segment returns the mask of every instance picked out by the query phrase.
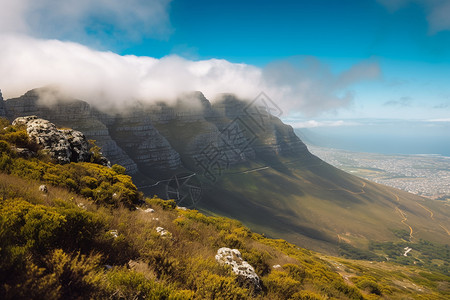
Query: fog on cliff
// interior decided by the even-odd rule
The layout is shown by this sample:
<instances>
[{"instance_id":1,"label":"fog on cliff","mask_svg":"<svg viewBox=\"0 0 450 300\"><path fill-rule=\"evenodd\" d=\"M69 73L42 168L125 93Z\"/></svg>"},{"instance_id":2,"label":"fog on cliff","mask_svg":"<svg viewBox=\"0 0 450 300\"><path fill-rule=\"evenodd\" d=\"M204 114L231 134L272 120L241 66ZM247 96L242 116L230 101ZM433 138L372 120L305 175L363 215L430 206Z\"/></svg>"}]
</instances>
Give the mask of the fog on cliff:
<instances>
[{"instance_id":1,"label":"fog on cliff","mask_svg":"<svg viewBox=\"0 0 450 300\"><path fill-rule=\"evenodd\" d=\"M380 69L377 61L363 61L340 73L332 72L327 65L313 57L298 57L283 61L275 62L264 67L259 67L241 63L234 63L221 59L213 59L193 61L174 55L159 58L122 55L96 49L105 49L105 45L96 48L97 37L103 36L104 32L97 32L93 37L85 34L94 27L86 27L94 20L106 28L115 28L114 39L125 43L130 39L170 35L171 27L168 15L169 0L132 0L130 5L127 1L112 0L106 1L68 0L61 3L48 0L8 0L3 3L0 13L0 87L5 99L19 96L31 89L47 86L58 87L65 95L83 100L101 109L113 107L119 108L130 101L139 100L144 102L171 101L184 92L201 91L211 101L220 93L234 93L240 98L251 100L261 92L265 92L285 113L301 111L305 115L315 115L324 111L331 111L350 105L353 100L352 85L357 82L380 77Z\"/></svg>"},{"instance_id":2,"label":"fog on cliff","mask_svg":"<svg viewBox=\"0 0 450 300\"><path fill-rule=\"evenodd\" d=\"M201 91L212 101L218 93L233 93L241 98L251 100L263 91L276 102L285 111L299 111L312 115L324 110L332 110L350 104L354 95L346 88L357 81L378 77L380 72L377 63L363 62L340 74L334 74L315 58L309 57L299 58L301 66L297 67L287 62L276 62L264 68L243 64L233 63L220 59L193 61L172 55L158 59L150 57L123 56L110 52L97 51L76 43L53 40L47 40L15 35L0 35L2 43L0 50L0 85L5 99L19 96L31 89L47 86L58 87L65 95L87 101L93 105L104 109L113 106L117 107L130 101L137 100L148 102L165 100L170 102L184 92Z\"/></svg>"}]
</instances>

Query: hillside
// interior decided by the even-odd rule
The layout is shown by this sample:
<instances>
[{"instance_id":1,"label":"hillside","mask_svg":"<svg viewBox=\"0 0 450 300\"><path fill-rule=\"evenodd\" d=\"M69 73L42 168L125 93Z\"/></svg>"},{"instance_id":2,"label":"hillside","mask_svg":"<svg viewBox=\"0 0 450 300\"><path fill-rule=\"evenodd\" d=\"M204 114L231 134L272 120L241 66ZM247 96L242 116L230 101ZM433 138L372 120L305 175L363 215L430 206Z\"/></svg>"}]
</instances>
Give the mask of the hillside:
<instances>
[{"instance_id":1,"label":"hillside","mask_svg":"<svg viewBox=\"0 0 450 300\"><path fill-rule=\"evenodd\" d=\"M54 90L42 89L28 92L24 96L4 101L4 112L11 121L17 116L34 115L48 119L61 127L70 127L84 132L88 139L95 140L111 163L124 165L140 190L147 195L175 199L179 205L195 208L209 215L225 216L237 219L253 230L271 237L280 237L302 246L332 254L347 252L346 248L353 247L367 251L371 242L403 242L398 236L399 231L407 231L406 241L414 243L424 240L445 244L450 242L448 223L450 212L448 206L394 189L372 183L338 170L311 154L303 143L294 133L291 127L284 124L274 115L281 114L275 105L262 96L251 102L244 102L231 95L226 95L212 104L199 92L180 97L176 105L132 103L120 112L103 112L80 100L62 98ZM59 101L50 106L40 99L49 95Z\"/></svg>"},{"instance_id":2,"label":"hillside","mask_svg":"<svg viewBox=\"0 0 450 300\"><path fill-rule=\"evenodd\" d=\"M0 299L84 299L88 298L133 299L445 299L450 295L449 276L437 270L430 271L431 266L402 266L391 262L355 261L328 256L300 248L283 240L267 238L252 232L238 221L220 217L208 217L195 210L177 207L175 201L165 201L158 198L145 198L138 191L123 167L116 165L109 167L90 162L59 164L28 137L23 125L12 126L1 119L0 134L0 246ZM215 257L222 246L237 249L255 272L258 281L250 280L248 276L236 275L230 266L220 264ZM92 147L92 162L97 158L96 148ZM448 260L448 251L438 258Z\"/></svg>"}]
</instances>

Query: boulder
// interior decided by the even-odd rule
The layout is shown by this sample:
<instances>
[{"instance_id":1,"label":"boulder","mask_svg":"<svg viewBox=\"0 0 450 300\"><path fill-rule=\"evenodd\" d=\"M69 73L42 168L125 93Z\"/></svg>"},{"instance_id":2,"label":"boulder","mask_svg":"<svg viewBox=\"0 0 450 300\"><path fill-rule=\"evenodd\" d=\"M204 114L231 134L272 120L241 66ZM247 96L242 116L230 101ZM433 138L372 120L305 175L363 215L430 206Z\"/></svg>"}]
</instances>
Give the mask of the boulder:
<instances>
[{"instance_id":1,"label":"boulder","mask_svg":"<svg viewBox=\"0 0 450 300\"><path fill-rule=\"evenodd\" d=\"M63 164L73 162L89 162L91 158L92 154L89 150L90 146L82 132L70 129L58 129L53 123L35 116L18 117L13 121L13 125L20 126L26 126L27 133L31 140L42 147L49 155L59 163Z\"/></svg>"},{"instance_id":2,"label":"boulder","mask_svg":"<svg viewBox=\"0 0 450 300\"><path fill-rule=\"evenodd\" d=\"M6 115L6 113L4 101L1 90L0 91L0 117L5 117Z\"/></svg>"},{"instance_id":3,"label":"boulder","mask_svg":"<svg viewBox=\"0 0 450 300\"><path fill-rule=\"evenodd\" d=\"M247 262L242 259L240 251L236 249L232 249L224 247L217 250L217 254L215 258L217 262L222 265L230 265L233 273L237 275L246 282L252 285L256 290L260 290L261 288L260 280L253 267Z\"/></svg>"},{"instance_id":4,"label":"boulder","mask_svg":"<svg viewBox=\"0 0 450 300\"><path fill-rule=\"evenodd\" d=\"M12 150L20 156L20 157L29 158L36 156L36 153L33 151L27 148L22 148L12 147Z\"/></svg>"},{"instance_id":5,"label":"boulder","mask_svg":"<svg viewBox=\"0 0 450 300\"><path fill-rule=\"evenodd\" d=\"M40 185L39 187L39 191L44 193L48 193L48 189L46 185Z\"/></svg>"},{"instance_id":6,"label":"boulder","mask_svg":"<svg viewBox=\"0 0 450 300\"><path fill-rule=\"evenodd\" d=\"M171 233L162 227L157 227L156 230L160 235L162 237L171 237Z\"/></svg>"}]
</instances>

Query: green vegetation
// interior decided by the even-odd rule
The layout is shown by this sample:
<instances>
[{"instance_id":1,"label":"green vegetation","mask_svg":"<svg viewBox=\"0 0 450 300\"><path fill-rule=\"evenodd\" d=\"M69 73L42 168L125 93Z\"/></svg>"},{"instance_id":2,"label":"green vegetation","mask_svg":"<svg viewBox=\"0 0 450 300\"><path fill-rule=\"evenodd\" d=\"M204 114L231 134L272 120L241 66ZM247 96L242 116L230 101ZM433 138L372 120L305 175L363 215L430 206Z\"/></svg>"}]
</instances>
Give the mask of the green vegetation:
<instances>
[{"instance_id":1,"label":"green vegetation","mask_svg":"<svg viewBox=\"0 0 450 300\"><path fill-rule=\"evenodd\" d=\"M55 186L64 187L76 193L91 199L95 202L101 204L106 204L114 206L124 205L131 208L142 197L133 183L130 176L124 175L125 171L123 167L116 165L109 169L95 163L73 163L62 165L51 162L49 158L44 154L39 152L38 146L30 142L27 134L24 128L8 125L0 129L0 171L9 174L18 176L22 178L41 181ZM19 148L28 148L38 153L37 157L31 158L25 158L21 157L15 152L11 146ZM95 146L90 149L94 154L94 161L99 160L100 152L99 147Z\"/></svg>"},{"instance_id":2,"label":"green vegetation","mask_svg":"<svg viewBox=\"0 0 450 300\"><path fill-rule=\"evenodd\" d=\"M267 299L444 299L450 295L448 287L449 277L417 266L399 266L385 262L374 268L360 262L323 256L281 240L269 239L254 233L237 221L222 217L208 217L194 210L178 209L174 201L165 201L158 198L143 199L120 166L106 167L91 163L56 165L42 154L34 158L21 158L14 151L15 141L4 139L4 131L16 132L21 131L8 125L0 134L1 160L0 193L0 299ZM236 248L242 253L242 257L254 267L261 280L262 290L258 290L233 273L229 267L219 265L214 257L219 247ZM155 229L160 226L171 233L162 237ZM38 187L45 182L48 186L48 192L41 192ZM408 284L422 290L407 288ZM145 212L150 206L155 212Z\"/></svg>"},{"instance_id":3,"label":"green vegetation","mask_svg":"<svg viewBox=\"0 0 450 300\"><path fill-rule=\"evenodd\" d=\"M432 271L438 271L450 277L450 249L449 245L441 245L422 240L414 243L410 242L386 242L382 243L378 242L370 242L369 249L375 252L383 253L390 261L405 265L416 265L423 266ZM403 256L407 247L412 249L407 256Z\"/></svg>"}]
</instances>

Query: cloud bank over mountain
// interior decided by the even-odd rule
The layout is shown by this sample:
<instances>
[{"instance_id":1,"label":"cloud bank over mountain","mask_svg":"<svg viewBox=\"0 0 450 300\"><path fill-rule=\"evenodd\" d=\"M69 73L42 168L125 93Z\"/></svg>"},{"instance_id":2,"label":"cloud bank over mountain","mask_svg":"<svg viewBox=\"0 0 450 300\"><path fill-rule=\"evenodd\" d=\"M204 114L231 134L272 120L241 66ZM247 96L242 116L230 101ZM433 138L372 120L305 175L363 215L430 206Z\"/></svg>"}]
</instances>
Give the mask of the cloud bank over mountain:
<instances>
[{"instance_id":1,"label":"cloud bank over mountain","mask_svg":"<svg viewBox=\"0 0 450 300\"><path fill-rule=\"evenodd\" d=\"M334 110L349 105L352 101L352 94L348 87L361 80L377 78L381 73L377 62L364 62L336 75L317 59L308 57L297 58L301 63L296 66L288 62L273 63L264 69L250 65L233 63L219 59L214 59L195 61L185 59L178 56L168 56L158 59L150 57L122 56L112 52L98 51L77 43L39 39L12 34L1 36L4 46L0 48L0 85L6 98L18 96L30 89L50 85L57 87L65 94L85 100L100 108L119 106L125 102L136 100L149 102L162 100L171 101L184 92L199 90L212 100L219 93L233 93L242 98L251 100L263 91L276 101L285 112L300 111L306 115L314 115L324 111Z\"/></svg>"},{"instance_id":2,"label":"cloud bank over mountain","mask_svg":"<svg viewBox=\"0 0 450 300\"><path fill-rule=\"evenodd\" d=\"M157 58L143 56L123 55L96 49L107 49L110 43L123 43L144 38L167 39L172 31L169 15L170 0L133 0L129 1L109 0L90 1L86 0L69 0L62 2L46 0L1 0L0 21L0 86L5 98L18 97L30 89L48 86L58 87L63 95L84 100L101 109L118 108L135 100L151 102L164 100L170 102L182 93L199 90L212 100L218 93L233 93L241 98L251 100L261 92L265 93L282 108L284 114L297 113L307 116L317 115L323 112L334 111L352 104L354 96L351 86L359 81L378 79L381 73L378 62L367 60L339 73L332 72L328 66L314 57L297 57L272 63L264 68L242 63L233 63L223 59L191 60L174 55ZM47 97L47 101L52 101L52 97Z\"/></svg>"}]
</instances>

